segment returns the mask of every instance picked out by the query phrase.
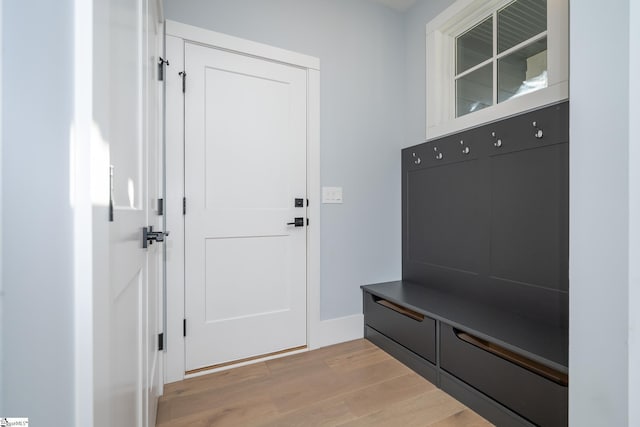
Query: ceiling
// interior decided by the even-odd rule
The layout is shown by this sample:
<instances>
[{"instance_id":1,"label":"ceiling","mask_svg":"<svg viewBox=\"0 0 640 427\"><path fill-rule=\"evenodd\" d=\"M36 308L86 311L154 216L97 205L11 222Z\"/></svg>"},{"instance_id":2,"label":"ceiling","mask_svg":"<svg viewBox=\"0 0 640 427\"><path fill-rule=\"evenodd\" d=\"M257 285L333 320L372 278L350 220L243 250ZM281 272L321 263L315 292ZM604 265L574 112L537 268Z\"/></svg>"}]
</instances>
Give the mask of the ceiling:
<instances>
[{"instance_id":1,"label":"ceiling","mask_svg":"<svg viewBox=\"0 0 640 427\"><path fill-rule=\"evenodd\" d=\"M416 0L370 0L382 4L394 9L401 11L405 11L411 7L412 5L416 3Z\"/></svg>"}]
</instances>

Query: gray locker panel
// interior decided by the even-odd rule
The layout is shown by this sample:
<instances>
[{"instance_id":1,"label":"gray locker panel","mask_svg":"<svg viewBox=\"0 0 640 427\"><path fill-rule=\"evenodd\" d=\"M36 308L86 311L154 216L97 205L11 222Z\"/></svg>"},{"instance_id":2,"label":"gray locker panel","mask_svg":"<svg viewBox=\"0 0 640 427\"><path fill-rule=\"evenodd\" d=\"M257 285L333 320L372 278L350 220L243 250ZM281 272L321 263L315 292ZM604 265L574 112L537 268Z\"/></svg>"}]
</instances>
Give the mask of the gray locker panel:
<instances>
[{"instance_id":1,"label":"gray locker panel","mask_svg":"<svg viewBox=\"0 0 640 427\"><path fill-rule=\"evenodd\" d=\"M405 149L402 158L403 235L402 278L442 291L448 292L562 328L568 326L568 106L565 102L502 120ZM470 153L465 156L459 148L464 145L470 147ZM436 160L434 146L443 154L442 160ZM542 138L536 138L537 130L542 130Z\"/></svg>"},{"instance_id":2,"label":"gray locker panel","mask_svg":"<svg viewBox=\"0 0 640 427\"><path fill-rule=\"evenodd\" d=\"M569 106L568 102L558 104L515 116L482 126L483 134L491 138L490 155L498 155L510 152L537 148L560 143L565 143L569 141ZM541 138L537 138L536 134L542 130ZM494 144L499 138L500 144ZM532 126L535 121L536 126ZM495 138L491 135L495 133Z\"/></svg>"},{"instance_id":3,"label":"gray locker panel","mask_svg":"<svg viewBox=\"0 0 640 427\"><path fill-rule=\"evenodd\" d=\"M490 272L492 277L562 291L568 291L568 144L561 144L520 151L490 158L491 180L491 261Z\"/></svg>"},{"instance_id":4,"label":"gray locker panel","mask_svg":"<svg viewBox=\"0 0 640 427\"><path fill-rule=\"evenodd\" d=\"M482 266L482 246L486 239L483 221L486 216L484 212L480 163L474 160L436 167L427 168L410 172L407 177L407 213L406 218L409 231L406 236L408 247L407 257L409 261L462 272L470 274L477 274Z\"/></svg>"}]
</instances>

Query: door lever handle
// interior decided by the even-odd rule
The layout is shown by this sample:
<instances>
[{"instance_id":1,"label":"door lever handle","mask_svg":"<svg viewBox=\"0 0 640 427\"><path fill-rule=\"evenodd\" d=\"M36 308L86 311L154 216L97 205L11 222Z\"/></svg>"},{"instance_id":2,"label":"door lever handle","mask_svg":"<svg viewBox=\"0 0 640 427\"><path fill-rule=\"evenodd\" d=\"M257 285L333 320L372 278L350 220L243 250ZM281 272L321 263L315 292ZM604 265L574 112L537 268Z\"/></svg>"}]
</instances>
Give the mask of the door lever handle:
<instances>
[{"instance_id":1,"label":"door lever handle","mask_svg":"<svg viewBox=\"0 0 640 427\"><path fill-rule=\"evenodd\" d=\"M293 225L296 227L303 227L304 225L304 218L302 217L296 217L295 219L294 217L294 222L290 222L286 224L288 225Z\"/></svg>"},{"instance_id":2,"label":"door lever handle","mask_svg":"<svg viewBox=\"0 0 640 427\"><path fill-rule=\"evenodd\" d=\"M142 247L147 248L149 244L153 244L154 241L159 242L164 242L164 237L169 236L169 232L157 231L153 231L153 226L147 227L142 227Z\"/></svg>"}]
</instances>

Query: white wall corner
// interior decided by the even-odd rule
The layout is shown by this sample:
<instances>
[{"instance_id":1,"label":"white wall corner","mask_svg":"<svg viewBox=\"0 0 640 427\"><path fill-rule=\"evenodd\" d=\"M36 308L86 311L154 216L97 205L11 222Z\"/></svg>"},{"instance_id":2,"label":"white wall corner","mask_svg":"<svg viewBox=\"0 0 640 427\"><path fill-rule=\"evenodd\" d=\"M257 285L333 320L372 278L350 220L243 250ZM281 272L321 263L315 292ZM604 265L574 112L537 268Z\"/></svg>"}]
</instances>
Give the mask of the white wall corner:
<instances>
[{"instance_id":1,"label":"white wall corner","mask_svg":"<svg viewBox=\"0 0 640 427\"><path fill-rule=\"evenodd\" d=\"M333 319L324 320L319 323L314 347L319 348L354 340L363 338L364 334L364 317L362 313Z\"/></svg>"},{"instance_id":2,"label":"white wall corner","mask_svg":"<svg viewBox=\"0 0 640 427\"><path fill-rule=\"evenodd\" d=\"M93 241L93 201L92 186L96 185L96 171L91 168L96 153L92 152L93 108L93 62L94 56L93 43L94 17L93 2L74 1L74 12L74 116L70 138L70 169L71 181L70 185L71 203L73 208L74 246L74 315L75 419L75 426L89 425L94 423L94 360L93 345L94 341L93 258L94 243L99 244Z\"/></svg>"},{"instance_id":3,"label":"white wall corner","mask_svg":"<svg viewBox=\"0 0 640 427\"><path fill-rule=\"evenodd\" d=\"M321 194L320 169L320 70L308 69L308 111L307 170L307 197L311 202L307 209L307 216L312 223L307 229L307 276L308 302L307 310L308 326L307 332L308 336L308 348L312 349L320 347L319 343L320 317L320 274L320 255L321 212L320 205Z\"/></svg>"}]
</instances>

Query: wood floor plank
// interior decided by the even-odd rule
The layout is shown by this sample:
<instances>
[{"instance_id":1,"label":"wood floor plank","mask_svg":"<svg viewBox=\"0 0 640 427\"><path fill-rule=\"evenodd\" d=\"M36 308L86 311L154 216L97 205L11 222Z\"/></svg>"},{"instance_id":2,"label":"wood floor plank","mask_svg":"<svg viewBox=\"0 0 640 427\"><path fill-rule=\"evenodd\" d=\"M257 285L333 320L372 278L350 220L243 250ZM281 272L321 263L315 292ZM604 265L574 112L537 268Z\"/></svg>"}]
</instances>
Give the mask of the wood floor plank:
<instances>
[{"instance_id":1,"label":"wood floor plank","mask_svg":"<svg viewBox=\"0 0 640 427\"><path fill-rule=\"evenodd\" d=\"M392 359L392 357L386 353L378 350L380 349L373 347L351 352L326 359L326 364L331 368L340 371L347 371L374 364Z\"/></svg>"},{"instance_id":2,"label":"wood floor plank","mask_svg":"<svg viewBox=\"0 0 640 427\"><path fill-rule=\"evenodd\" d=\"M272 419L277 413L275 408L268 398L246 400L234 405L219 406L211 409L205 409L192 413L184 412L179 416L168 421L155 424L159 427L221 426L243 426L255 425L265 419Z\"/></svg>"},{"instance_id":3,"label":"wood floor plank","mask_svg":"<svg viewBox=\"0 0 640 427\"><path fill-rule=\"evenodd\" d=\"M406 374L409 369L392 358L382 362L358 368L346 373L335 372L331 375L321 374L311 374L307 377L300 377L276 391L273 396L274 403L280 411L285 412L340 394L346 393L402 375Z\"/></svg>"},{"instance_id":4,"label":"wood floor plank","mask_svg":"<svg viewBox=\"0 0 640 427\"><path fill-rule=\"evenodd\" d=\"M334 398L325 400L306 406L294 411L283 413L263 424L259 424L259 427L286 427L309 426L335 426L356 418L344 400L340 398Z\"/></svg>"},{"instance_id":5,"label":"wood floor plank","mask_svg":"<svg viewBox=\"0 0 640 427\"><path fill-rule=\"evenodd\" d=\"M273 383L270 377L258 378L241 382L236 384L230 384L224 387L207 390L194 394L187 393L173 398L165 402L170 406L169 413L171 418L179 418L189 414L210 410L230 408L245 404L249 405L253 401L261 399L270 399L270 391L273 387ZM160 401L161 405L166 401Z\"/></svg>"},{"instance_id":6,"label":"wood floor plank","mask_svg":"<svg viewBox=\"0 0 640 427\"><path fill-rule=\"evenodd\" d=\"M385 426L424 427L434 423L452 415L460 411L464 408L462 404L458 402L440 390L436 389L402 401L396 402L368 415L340 425L343 427L353 427L364 426L368 427Z\"/></svg>"},{"instance_id":7,"label":"wood floor plank","mask_svg":"<svg viewBox=\"0 0 640 427\"><path fill-rule=\"evenodd\" d=\"M179 396L199 393L203 391L222 388L231 384L235 384L249 380L266 377L271 374L265 363L256 363L237 368L206 375L168 384L165 386L163 398L168 399Z\"/></svg>"},{"instance_id":8,"label":"wood floor plank","mask_svg":"<svg viewBox=\"0 0 640 427\"><path fill-rule=\"evenodd\" d=\"M313 368L317 369L327 367L327 359L348 355L355 352L378 349L373 344L365 340L355 340L352 341L315 350L282 358L274 359L265 362L271 373L278 375L293 371L297 373L308 371Z\"/></svg>"},{"instance_id":9,"label":"wood floor plank","mask_svg":"<svg viewBox=\"0 0 640 427\"><path fill-rule=\"evenodd\" d=\"M203 376L168 385L158 405L157 427L254 426L266 427L287 426L381 426L482 427L492 425L365 339L350 342Z\"/></svg>"},{"instance_id":10,"label":"wood floor plank","mask_svg":"<svg viewBox=\"0 0 640 427\"><path fill-rule=\"evenodd\" d=\"M431 384L423 378L411 373L385 381L359 390L345 397L345 401L353 413L359 417L378 411L379 409L404 400L410 399L415 396L436 389L435 385Z\"/></svg>"},{"instance_id":11,"label":"wood floor plank","mask_svg":"<svg viewBox=\"0 0 640 427\"><path fill-rule=\"evenodd\" d=\"M430 427L489 427L493 425L469 409L465 409L452 415L429 426Z\"/></svg>"}]
</instances>

